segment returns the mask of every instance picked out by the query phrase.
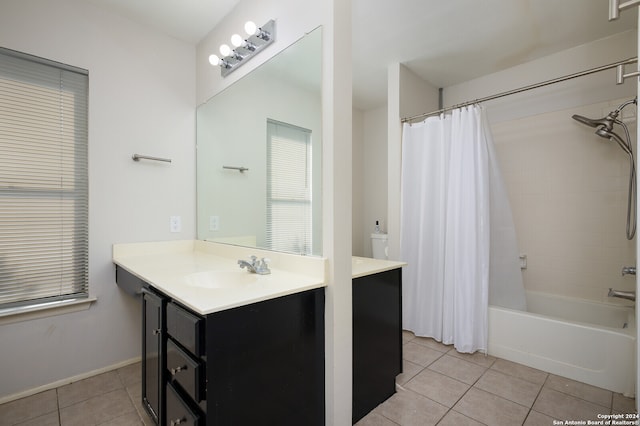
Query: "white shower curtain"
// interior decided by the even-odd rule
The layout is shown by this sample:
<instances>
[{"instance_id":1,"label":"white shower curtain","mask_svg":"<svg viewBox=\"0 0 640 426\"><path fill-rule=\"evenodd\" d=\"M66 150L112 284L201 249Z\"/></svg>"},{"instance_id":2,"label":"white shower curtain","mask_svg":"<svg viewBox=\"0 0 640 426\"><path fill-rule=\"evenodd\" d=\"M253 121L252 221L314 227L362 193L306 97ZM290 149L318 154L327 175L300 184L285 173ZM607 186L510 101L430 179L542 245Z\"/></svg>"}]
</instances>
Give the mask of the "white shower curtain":
<instances>
[{"instance_id":1,"label":"white shower curtain","mask_svg":"<svg viewBox=\"0 0 640 426\"><path fill-rule=\"evenodd\" d=\"M494 291L501 305L525 310L525 302L512 218L497 165L490 133L482 107L474 106L455 110L451 114L428 118L424 122L411 125L405 124L403 129L402 162L401 256L408 264L403 273L403 327L420 336L431 337L446 344L452 344L460 352L486 351L488 334L488 310L491 275L502 280L513 279L513 283L497 282ZM506 241L492 241L492 234L507 237ZM508 293L508 301L502 304L503 292ZM492 207L498 213L492 221ZM501 267L502 272L491 270ZM492 254L492 249L501 251Z\"/></svg>"}]
</instances>

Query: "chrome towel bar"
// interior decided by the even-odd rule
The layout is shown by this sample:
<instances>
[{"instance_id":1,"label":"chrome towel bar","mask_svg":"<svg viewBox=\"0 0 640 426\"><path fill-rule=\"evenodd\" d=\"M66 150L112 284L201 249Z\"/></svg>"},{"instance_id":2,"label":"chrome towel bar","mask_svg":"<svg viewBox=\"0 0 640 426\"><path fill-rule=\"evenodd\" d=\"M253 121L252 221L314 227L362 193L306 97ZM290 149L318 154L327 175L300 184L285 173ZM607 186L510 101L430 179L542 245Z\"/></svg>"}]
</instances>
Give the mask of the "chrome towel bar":
<instances>
[{"instance_id":1,"label":"chrome towel bar","mask_svg":"<svg viewBox=\"0 0 640 426\"><path fill-rule=\"evenodd\" d=\"M170 163L173 161L170 159L157 157L142 155L137 154L133 154L132 158L134 161L138 161L141 159L143 159L155 161L166 162Z\"/></svg>"},{"instance_id":2,"label":"chrome towel bar","mask_svg":"<svg viewBox=\"0 0 640 426\"><path fill-rule=\"evenodd\" d=\"M242 173L249 170L248 168L241 166L242 167L232 166L223 166L224 169L238 170L241 174Z\"/></svg>"}]
</instances>

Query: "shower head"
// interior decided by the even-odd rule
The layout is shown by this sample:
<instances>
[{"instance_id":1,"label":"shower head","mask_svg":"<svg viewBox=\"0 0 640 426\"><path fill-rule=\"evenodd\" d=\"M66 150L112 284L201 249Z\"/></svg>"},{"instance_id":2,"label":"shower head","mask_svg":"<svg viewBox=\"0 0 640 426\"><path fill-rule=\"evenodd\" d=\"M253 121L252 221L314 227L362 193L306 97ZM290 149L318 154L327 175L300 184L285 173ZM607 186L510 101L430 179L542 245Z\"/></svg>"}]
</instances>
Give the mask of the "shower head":
<instances>
[{"instance_id":1,"label":"shower head","mask_svg":"<svg viewBox=\"0 0 640 426\"><path fill-rule=\"evenodd\" d=\"M613 132L613 127L615 123L622 123L616 119L621 109L628 103L625 103L617 109L609 113L607 116L600 119L592 119L578 115L573 115L572 118L591 127L598 128L595 133L599 136L610 140L613 139L622 147L625 152L630 153L629 148L623 143L621 143L622 139L618 135Z\"/></svg>"},{"instance_id":2,"label":"shower head","mask_svg":"<svg viewBox=\"0 0 640 426\"><path fill-rule=\"evenodd\" d=\"M599 136L611 140L615 141L627 154L633 158L633 154L632 153L631 148L618 134L611 130L607 130L604 126L598 128L595 133Z\"/></svg>"},{"instance_id":3,"label":"shower head","mask_svg":"<svg viewBox=\"0 0 640 426\"><path fill-rule=\"evenodd\" d=\"M613 125L617 119L618 111L611 111L607 116L600 119L591 119L583 116L577 115L573 115L572 118L581 123L589 126L594 128L600 126L610 132L613 128Z\"/></svg>"},{"instance_id":4,"label":"shower head","mask_svg":"<svg viewBox=\"0 0 640 426\"><path fill-rule=\"evenodd\" d=\"M637 104L637 97L621 104L618 108L608 114L604 117L599 119L592 119L578 115L573 115L572 118L581 123L594 128L601 126L595 134L606 138L610 138L610 133L612 132L614 123L622 124L617 118L622 109L631 104Z\"/></svg>"},{"instance_id":5,"label":"shower head","mask_svg":"<svg viewBox=\"0 0 640 426\"><path fill-rule=\"evenodd\" d=\"M627 101L618 107L616 110L612 111L604 117L599 119L592 119L578 115L573 115L572 118L581 123L597 129L595 133L599 136L616 142L628 155L633 156L631 146L613 131L614 124L618 124L622 126L628 134L626 125L621 121L617 119L618 116L621 110L628 105L637 103L637 98L634 99Z\"/></svg>"},{"instance_id":6,"label":"shower head","mask_svg":"<svg viewBox=\"0 0 640 426\"><path fill-rule=\"evenodd\" d=\"M572 116L573 119L591 127L596 127L600 125L605 124L603 119L596 120L575 114L575 115Z\"/></svg>"},{"instance_id":7,"label":"shower head","mask_svg":"<svg viewBox=\"0 0 640 426\"><path fill-rule=\"evenodd\" d=\"M621 120L617 118L622 109L631 104L637 104L637 97L623 103L615 110L607 114L604 118L598 119L592 119L578 115L573 115L572 118L581 123L597 129L595 132L598 136L614 141L628 155L630 166L628 199L627 202L627 222L626 235L628 240L634 239L636 231L637 216L636 203L636 191L635 160L631 141L627 125ZM621 138L617 133L613 131L614 124L619 125L625 131L626 141Z\"/></svg>"},{"instance_id":8,"label":"shower head","mask_svg":"<svg viewBox=\"0 0 640 426\"><path fill-rule=\"evenodd\" d=\"M613 132L606 129L605 126L601 126L603 127L598 128L595 133L599 136L603 137L604 138L610 139L612 138L612 134Z\"/></svg>"}]
</instances>

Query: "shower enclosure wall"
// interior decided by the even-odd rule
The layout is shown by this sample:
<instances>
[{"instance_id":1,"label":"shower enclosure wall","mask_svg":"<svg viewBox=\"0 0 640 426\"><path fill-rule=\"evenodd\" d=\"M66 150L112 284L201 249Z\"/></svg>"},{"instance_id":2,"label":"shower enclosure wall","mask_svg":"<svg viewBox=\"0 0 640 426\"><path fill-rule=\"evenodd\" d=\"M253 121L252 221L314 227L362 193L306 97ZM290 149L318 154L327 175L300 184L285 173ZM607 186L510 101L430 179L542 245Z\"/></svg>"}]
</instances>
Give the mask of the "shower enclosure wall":
<instances>
[{"instance_id":1,"label":"shower enclosure wall","mask_svg":"<svg viewBox=\"0 0 640 426\"><path fill-rule=\"evenodd\" d=\"M608 289L612 287L620 290L635 291L635 277L621 274L622 266L635 265L635 241L626 240L626 224L629 171L628 156L614 143L610 143L594 134L593 129L571 119L571 115L602 116L602 111L614 109L626 99L614 99L576 108L559 110L494 124L492 128L497 151L512 206L520 250L527 255L527 269L522 272L526 290L614 303L625 303L607 298ZM634 116L626 116L635 142L635 107L631 108Z\"/></svg>"}]
</instances>

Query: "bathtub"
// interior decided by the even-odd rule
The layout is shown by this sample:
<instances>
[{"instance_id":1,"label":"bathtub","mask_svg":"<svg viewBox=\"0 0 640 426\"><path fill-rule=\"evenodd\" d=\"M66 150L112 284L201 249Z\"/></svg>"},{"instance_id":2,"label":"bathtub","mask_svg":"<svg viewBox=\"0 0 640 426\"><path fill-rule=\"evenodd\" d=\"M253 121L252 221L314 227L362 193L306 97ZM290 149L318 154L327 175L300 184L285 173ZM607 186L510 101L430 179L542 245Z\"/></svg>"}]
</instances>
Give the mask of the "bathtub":
<instances>
[{"instance_id":1,"label":"bathtub","mask_svg":"<svg viewBox=\"0 0 640 426\"><path fill-rule=\"evenodd\" d=\"M495 306L489 306L489 330L488 353L497 357L623 394L629 397L635 396L636 369L636 328L634 308L570 298L535 292L527 292L528 313Z\"/></svg>"}]
</instances>

